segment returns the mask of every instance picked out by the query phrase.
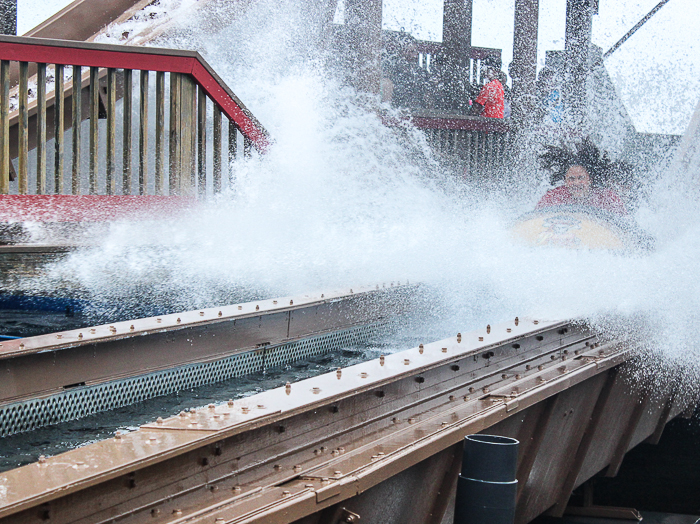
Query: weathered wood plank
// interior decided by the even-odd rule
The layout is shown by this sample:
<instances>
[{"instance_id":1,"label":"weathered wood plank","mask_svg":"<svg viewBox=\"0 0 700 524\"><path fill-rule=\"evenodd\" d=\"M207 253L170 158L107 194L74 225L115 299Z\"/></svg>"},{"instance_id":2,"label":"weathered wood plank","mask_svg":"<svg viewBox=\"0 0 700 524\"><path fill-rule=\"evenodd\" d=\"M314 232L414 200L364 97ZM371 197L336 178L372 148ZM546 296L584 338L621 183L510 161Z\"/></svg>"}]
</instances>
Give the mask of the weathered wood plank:
<instances>
[{"instance_id":1,"label":"weathered wood plank","mask_svg":"<svg viewBox=\"0 0 700 524\"><path fill-rule=\"evenodd\" d=\"M196 86L192 78L188 75L180 75L180 116L179 120L180 150L180 194L190 194L195 187L196 181L195 166L196 144Z\"/></svg>"},{"instance_id":2,"label":"weathered wood plank","mask_svg":"<svg viewBox=\"0 0 700 524\"><path fill-rule=\"evenodd\" d=\"M149 71L142 70L140 73L140 111L139 134L139 194L143 195L147 194L148 177L148 107L149 83Z\"/></svg>"},{"instance_id":3,"label":"weathered wood plank","mask_svg":"<svg viewBox=\"0 0 700 524\"><path fill-rule=\"evenodd\" d=\"M206 196L206 135L207 97L201 85L198 89L197 126L197 189L200 197Z\"/></svg>"},{"instance_id":4,"label":"weathered wood plank","mask_svg":"<svg viewBox=\"0 0 700 524\"><path fill-rule=\"evenodd\" d=\"M5 59L0 62L0 194L9 194L10 170L9 137L9 76L10 62Z\"/></svg>"},{"instance_id":5,"label":"weathered wood plank","mask_svg":"<svg viewBox=\"0 0 700 524\"><path fill-rule=\"evenodd\" d=\"M80 66L73 66L72 79L72 190L72 194L77 195L81 194L81 183L80 179L81 171L81 127L82 91L81 87L82 69Z\"/></svg>"},{"instance_id":6,"label":"weathered wood plank","mask_svg":"<svg viewBox=\"0 0 700 524\"><path fill-rule=\"evenodd\" d=\"M156 105L155 134L155 187L154 191L156 195L162 195L164 192L164 169L165 163L164 156L165 110L165 72L156 72L156 88L155 101Z\"/></svg>"},{"instance_id":7,"label":"weathered wood plank","mask_svg":"<svg viewBox=\"0 0 700 524\"><path fill-rule=\"evenodd\" d=\"M90 119L89 142L89 194L97 194L98 190L97 180L98 170L98 147L99 133L98 129L99 111L99 104L100 100L99 93L99 67L90 67Z\"/></svg>"},{"instance_id":8,"label":"weathered wood plank","mask_svg":"<svg viewBox=\"0 0 700 524\"><path fill-rule=\"evenodd\" d=\"M18 133L19 138L18 151L18 190L19 194L28 194L28 62L19 62L19 110Z\"/></svg>"},{"instance_id":9,"label":"weathered wood plank","mask_svg":"<svg viewBox=\"0 0 700 524\"><path fill-rule=\"evenodd\" d=\"M65 108L65 100L64 93L65 89L64 82L64 66L56 63L54 72L55 80L54 123L55 152L54 157L54 194L63 194L64 150L64 130Z\"/></svg>"},{"instance_id":10,"label":"weathered wood plank","mask_svg":"<svg viewBox=\"0 0 700 524\"><path fill-rule=\"evenodd\" d=\"M115 194L115 154L116 132L116 71L112 68L107 69L107 82L106 111L107 115L106 146L106 194L111 195Z\"/></svg>"},{"instance_id":11,"label":"weathered wood plank","mask_svg":"<svg viewBox=\"0 0 700 524\"><path fill-rule=\"evenodd\" d=\"M170 103L169 134L169 194L173 195L180 194L181 178L181 166L180 151L181 147L180 124L180 119L181 115L180 110L180 83L181 75L177 73L170 73Z\"/></svg>"},{"instance_id":12,"label":"weathered wood plank","mask_svg":"<svg viewBox=\"0 0 700 524\"><path fill-rule=\"evenodd\" d=\"M46 64L40 64L37 64L37 167L36 194L46 194L46 176L47 172L46 159Z\"/></svg>"},{"instance_id":13,"label":"weathered wood plank","mask_svg":"<svg viewBox=\"0 0 700 524\"><path fill-rule=\"evenodd\" d=\"M222 186L222 112L220 108L217 104L214 104L213 115L213 190L215 194L221 192Z\"/></svg>"},{"instance_id":14,"label":"weathered wood plank","mask_svg":"<svg viewBox=\"0 0 700 524\"><path fill-rule=\"evenodd\" d=\"M228 158L229 180L229 187L233 186L235 182L235 173L233 167L233 162L236 160L238 152L237 137L238 126L233 121L229 120L228 135Z\"/></svg>"},{"instance_id":15,"label":"weathered wood plank","mask_svg":"<svg viewBox=\"0 0 700 524\"><path fill-rule=\"evenodd\" d=\"M252 140L248 137L244 135L244 144L243 142L244 150L244 157L246 158L250 158L251 156L253 147Z\"/></svg>"},{"instance_id":16,"label":"weathered wood plank","mask_svg":"<svg viewBox=\"0 0 700 524\"><path fill-rule=\"evenodd\" d=\"M132 123L133 99L133 73L131 69L124 69L124 76L123 119L123 167L122 194L129 195L132 193Z\"/></svg>"}]
</instances>

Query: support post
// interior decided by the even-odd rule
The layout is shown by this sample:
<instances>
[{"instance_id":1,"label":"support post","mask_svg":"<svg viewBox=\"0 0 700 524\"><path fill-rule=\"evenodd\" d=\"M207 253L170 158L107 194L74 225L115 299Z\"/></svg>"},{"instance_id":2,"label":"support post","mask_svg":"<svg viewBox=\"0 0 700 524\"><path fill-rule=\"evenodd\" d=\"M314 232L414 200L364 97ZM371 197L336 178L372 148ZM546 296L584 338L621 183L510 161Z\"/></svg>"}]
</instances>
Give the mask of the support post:
<instances>
[{"instance_id":1,"label":"support post","mask_svg":"<svg viewBox=\"0 0 700 524\"><path fill-rule=\"evenodd\" d=\"M537 53L539 8L539 0L516 0L514 18L513 57L509 70L513 83L513 119L517 125L525 125L529 117L534 114L536 99Z\"/></svg>"},{"instance_id":2,"label":"support post","mask_svg":"<svg viewBox=\"0 0 700 524\"><path fill-rule=\"evenodd\" d=\"M472 20L473 0L444 0L443 11L443 48L447 76L445 84L451 86L450 93L447 98L454 109L468 109L461 105L466 102L467 85L470 81L470 62L472 31Z\"/></svg>"},{"instance_id":3,"label":"support post","mask_svg":"<svg viewBox=\"0 0 700 524\"><path fill-rule=\"evenodd\" d=\"M381 48L382 0L347 0L345 10L345 21L350 30L351 40L348 47L348 52L352 53L351 61L353 72L352 77L356 88L361 91L373 94L379 94L381 75L381 64L380 60Z\"/></svg>"},{"instance_id":4,"label":"support post","mask_svg":"<svg viewBox=\"0 0 700 524\"><path fill-rule=\"evenodd\" d=\"M591 67L590 60L590 53L592 30L592 16L598 12L598 0L567 0L565 40L566 67L565 103L572 125L581 126L584 122L586 111L586 89L587 77Z\"/></svg>"}]
</instances>

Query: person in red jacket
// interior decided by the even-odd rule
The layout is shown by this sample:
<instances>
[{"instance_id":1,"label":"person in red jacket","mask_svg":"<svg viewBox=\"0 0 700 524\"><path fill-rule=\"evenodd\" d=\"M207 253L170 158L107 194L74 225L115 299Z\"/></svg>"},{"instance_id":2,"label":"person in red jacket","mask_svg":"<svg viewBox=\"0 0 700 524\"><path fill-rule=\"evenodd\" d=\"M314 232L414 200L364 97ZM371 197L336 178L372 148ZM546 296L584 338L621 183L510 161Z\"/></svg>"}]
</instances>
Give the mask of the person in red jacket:
<instances>
[{"instance_id":1,"label":"person in red jacket","mask_svg":"<svg viewBox=\"0 0 700 524\"><path fill-rule=\"evenodd\" d=\"M501 72L495 62L484 60L485 70L484 77L487 82L482 88L478 96L473 102L470 114L475 115L492 118L504 118L504 88L499 79Z\"/></svg>"},{"instance_id":2,"label":"person in red jacket","mask_svg":"<svg viewBox=\"0 0 700 524\"><path fill-rule=\"evenodd\" d=\"M548 191L537 204L536 209L542 209L547 207L565 205L578 205L591 207L626 216L627 212L625 205L621 199L613 190L603 187L611 173L616 171L616 163L610 162L606 153L601 154L599 150L587 137L581 143L576 145L576 151L571 151L565 147L546 146L548 150L539 157L543 168L553 171L550 183L555 184L563 180L563 184Z\"/></svg>"}]
</instances>

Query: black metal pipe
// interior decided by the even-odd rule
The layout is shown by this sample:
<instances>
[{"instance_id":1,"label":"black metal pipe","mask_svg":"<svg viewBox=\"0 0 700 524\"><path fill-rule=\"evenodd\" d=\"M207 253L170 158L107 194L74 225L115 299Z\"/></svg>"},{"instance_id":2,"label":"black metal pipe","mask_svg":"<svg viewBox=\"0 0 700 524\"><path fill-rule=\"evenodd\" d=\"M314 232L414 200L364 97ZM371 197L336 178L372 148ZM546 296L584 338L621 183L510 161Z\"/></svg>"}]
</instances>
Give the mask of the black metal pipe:
<instances>
[{"instance_id":1,"label":"black metal pipe","mask_svg":"<svg viewBox=\"0 0 700 524\"><path fill-rule=\"evenodd\" d=\"M516 474L519 442L514 438L490 435L477 434L465 437L462 469L458 481L454 524L513 524L515 517L515 507L517 488Z\"/></svg>"}]
</instances>

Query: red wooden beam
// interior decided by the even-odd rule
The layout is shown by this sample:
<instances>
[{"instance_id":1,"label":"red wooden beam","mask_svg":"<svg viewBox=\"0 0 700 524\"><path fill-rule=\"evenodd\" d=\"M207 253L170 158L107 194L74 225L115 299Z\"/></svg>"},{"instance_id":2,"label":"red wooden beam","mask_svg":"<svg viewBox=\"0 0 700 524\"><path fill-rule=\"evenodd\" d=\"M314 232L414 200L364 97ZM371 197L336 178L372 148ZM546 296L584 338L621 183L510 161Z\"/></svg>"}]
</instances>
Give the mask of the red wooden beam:
<instances>
[{"instance_id":1,"label":"red wooden beam","mask_svg":"<svg viewBox=\"0 0 700 524\"><path fill-rule=\"evenodd\" d=\"M0 195L0 222L103 222L117 220L142 220L152 218L164 218L195 205L197 201L179 196L83 195Z\"/></svg>"},{"instance_id":2,"label":"red wooden beam","mask_svg":"<svg viewBox=\"0 0 700 524\"><path fill-rule=\"evenodd\" d=\"M260 152L265 152L270 142L268 133L264 128L202 57L196 51L190 51L88 43L37 38L0 36L0 60L18 61L122 69L130 69L190 74L213 101L219 105L226 116L237 124L243 134L249 138Z\"/></svg>"}]
</instances>

